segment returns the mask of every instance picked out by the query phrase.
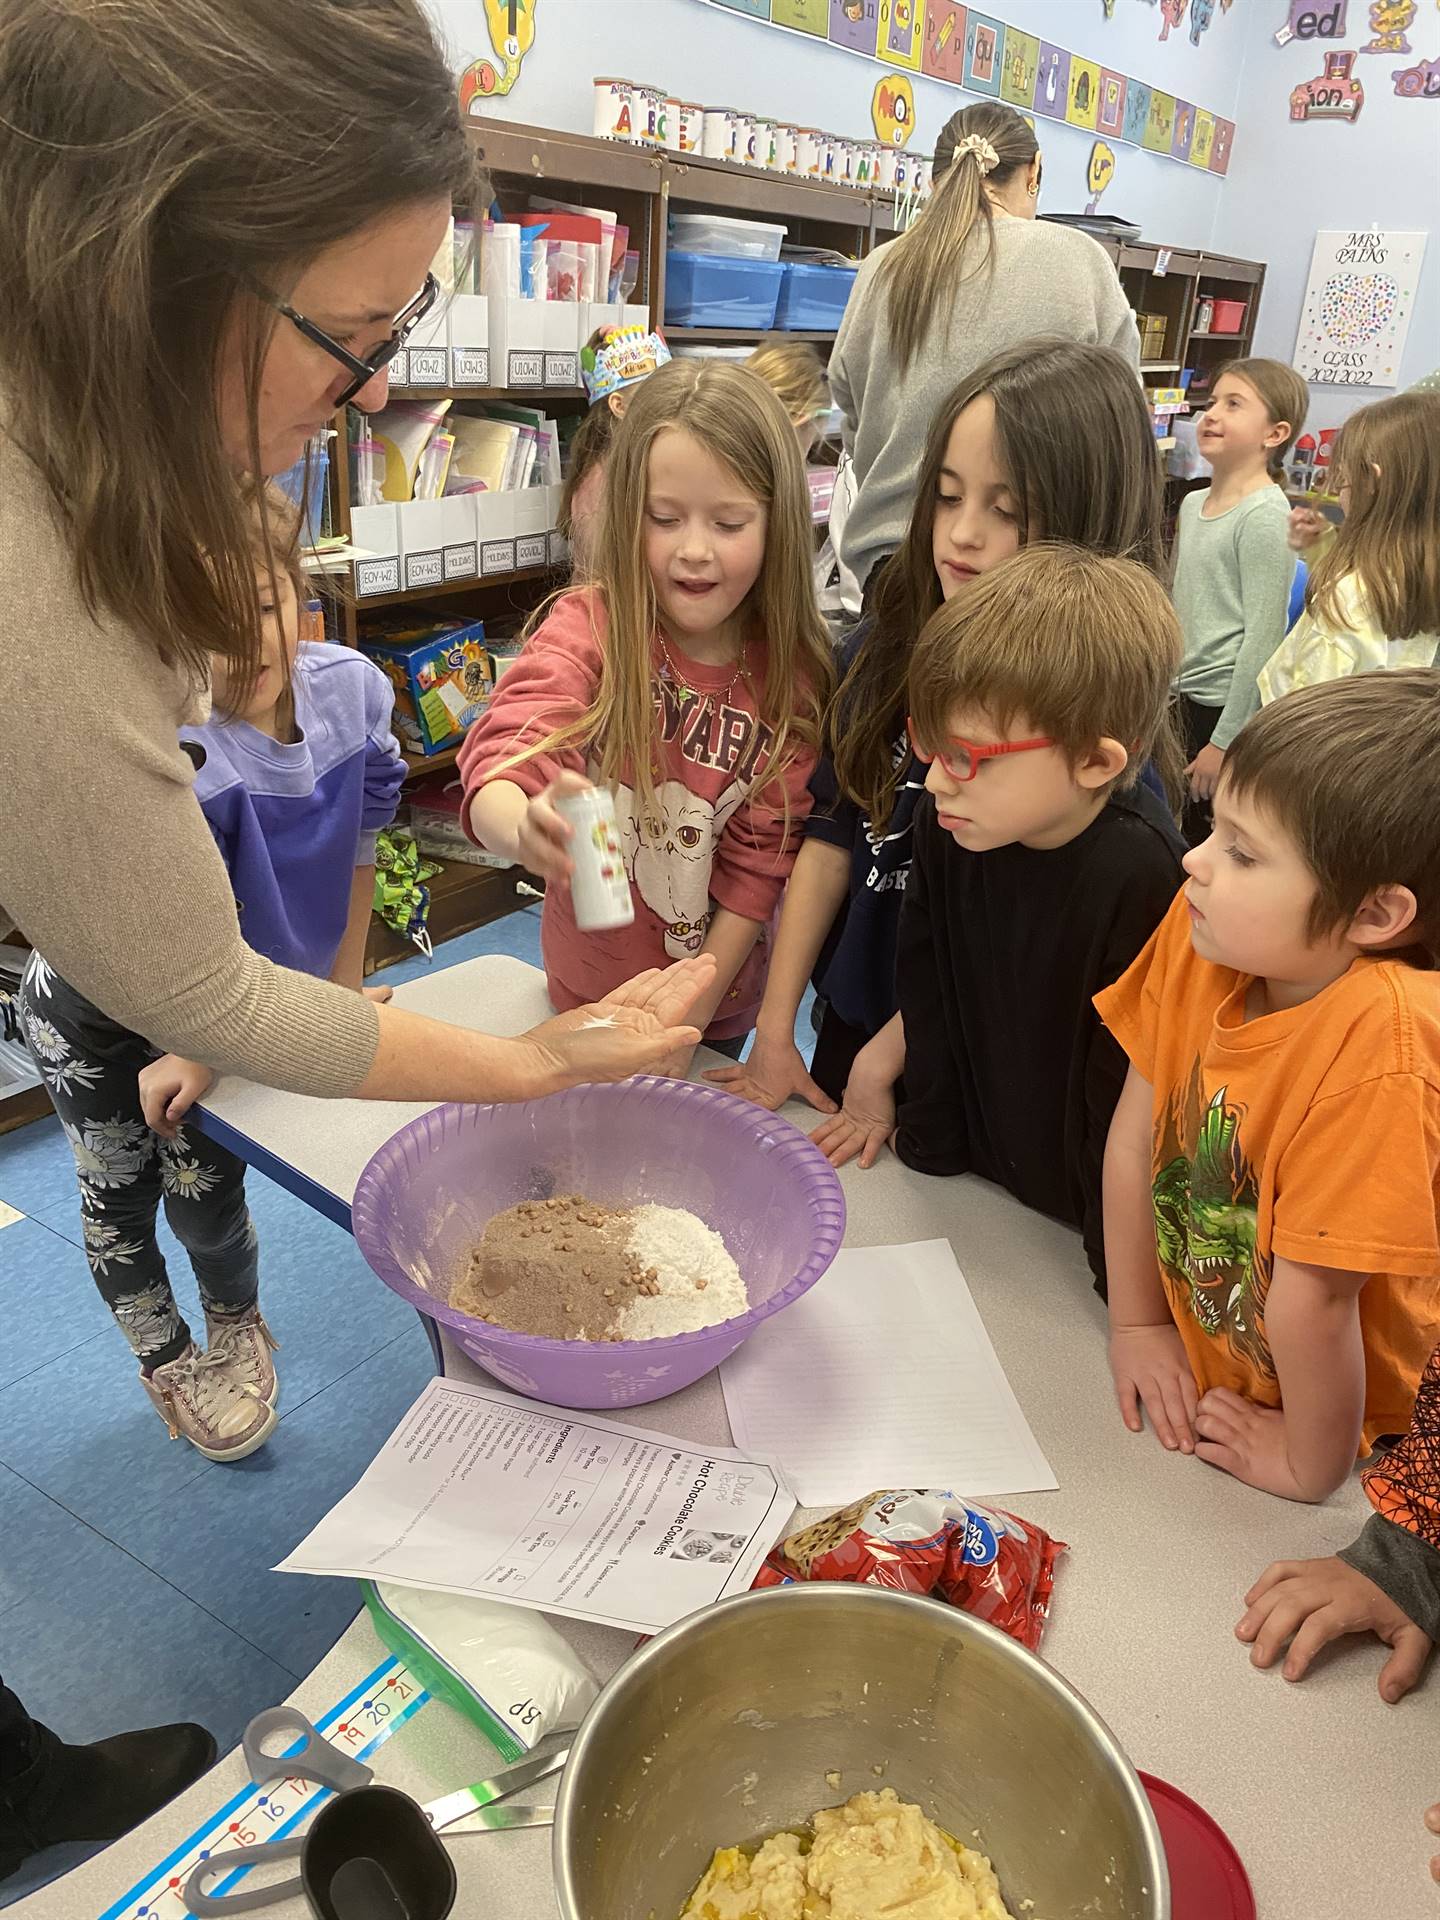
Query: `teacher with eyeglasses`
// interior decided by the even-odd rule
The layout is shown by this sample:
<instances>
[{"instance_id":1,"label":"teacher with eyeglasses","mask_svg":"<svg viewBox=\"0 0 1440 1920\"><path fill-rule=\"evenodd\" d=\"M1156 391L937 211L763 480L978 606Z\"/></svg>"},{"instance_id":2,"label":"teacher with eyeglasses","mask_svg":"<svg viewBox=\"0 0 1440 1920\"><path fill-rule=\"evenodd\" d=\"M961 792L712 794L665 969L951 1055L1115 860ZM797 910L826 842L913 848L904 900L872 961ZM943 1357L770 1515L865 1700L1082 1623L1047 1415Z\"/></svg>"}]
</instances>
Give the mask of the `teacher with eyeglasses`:
<instances>
[{"instance_id":1,"label":"teacher with eyeglasses","mask_svg":"<svg viewBox=\"0 0 1440 1920\"><path fill-rule=\"evenodd\" d=\"M709 966L691 961L618 990L598 1024L584 1008L509 1040L449 1027L273 964L246 946L224 866L197 802L176 729L205 717L212 655L241 686L258 666L261 618L243 499L244 482L288 470L346 401L373 412L386 402L386 365L438 294L429 270L455 201L484 204L451 75L417 0L8 0L0 16L0 455L0 935L14 925L83 996L156 1047L265 1084L315 1095L427 1101L513 1101L652 1068L700 1036L682 1023ZM113 1838L188 1782L211 1751L199 1729L157 1729L91 1748L63 1748L0 1686L0 1870L53 1838Z\"/></svg>"}]
</instances>

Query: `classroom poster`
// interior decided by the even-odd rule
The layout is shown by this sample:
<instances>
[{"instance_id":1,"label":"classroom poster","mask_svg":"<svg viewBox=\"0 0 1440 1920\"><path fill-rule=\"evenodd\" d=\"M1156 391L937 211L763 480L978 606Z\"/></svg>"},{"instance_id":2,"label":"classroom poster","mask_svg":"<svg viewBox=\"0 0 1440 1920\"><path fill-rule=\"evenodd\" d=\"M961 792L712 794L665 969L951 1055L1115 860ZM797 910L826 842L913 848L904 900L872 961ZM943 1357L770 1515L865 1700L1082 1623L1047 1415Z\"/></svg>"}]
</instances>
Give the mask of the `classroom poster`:
<instances>
[{"instance_id":1,"label":"classroom poster","mask_svg":"<svg viewBox=\"0 0 1440 1920\"><path fill-rule=\"evenodd\" d=\"M1223 175L1228 171L1234 123L1079 53L1040 38L960 0L696 0L788 31L801 33L894 70L924 74L946 86L985 97L1000 97L1030 119L1035 115L1156 152L1173 161ZM1189 17L1196 44L1214 18L1223 18L1233 0L1199 0L1165 0L1162 12L1167 34ZM1394 74L1396 93L1426 96L1440 92L1439 62ZM1388 17L1396 10L1389 1L1371 11ZM484 0L487 9L507 7L511 0ZM1309 15L1298 14L1304 24L1295 38L1309 31ZM515 0L519 8L533 10L536 0Z\"/></svg>"},{"instance_id":2,"label":"classroom poster","mask_svg":"<svg viewBox=\"0 0 1440 1920\"><path fill-rule=\"evenodd\" d=\"M884 62L915 71L919 70L921 61L923 22L923 0L878 0L876 57Z\"/></svg>"},{"instance_id":3,"label":"classroom poster","mask_svg":"<svg viewBox=\"0 0 1440 1920\"><path fill-rule=\"evenodd\" d=\"M1159 89L1154 89L1151 94L1149 115L1142 141L1144 148L1158 153L1169 154L1172 142L1176 102L1173 96Z\"/></svg>"},{"instance_id":4,"label":"classroom poster","mask_svg":"<svg viewBox=\"0 0 1440 1920\"><path fill-rule=\"evenodd\" d=\"M1196 113L1194 129L1189 157L1191 165L1208 170L1212 152L1215 129L1215 116L1201 107Z\"/></svg>"},{"instance_id":5,"label":"classroom poster","mask_svg":"<svg viewBox=\"0 0 1440 1920\"><path fill-rule=\"evenodd\" d=\"M1123 110L1123 119L1121 137L1127 142L1137 146L1143 143L1150 116L1151 90L1147 84L1131 77L1128 84Z\"/></svg>"},{"instance_id":6,"label":"classroom poster","mask_svg":"<svg viewBox=\"0 0 1440 1920\"><path fill-rule=\"evenodd\" d=\"M1191 103L1176 100L1171 148L1171 157L1183 161L1188 161L1193 140L1196 109Z\"/></svg>"},{"instance_id":7,"label":"classroom poster","mask_svg":"<svg viewBox=\"0 0 1440 1920\"><path fill-rule=\"evenodd\" d=\"M830 24L828 37L831 43L861 53L873 55L877 46L878 23L877 0L830 0Z\"/></svg>"},{"instance_id":8,"label":"classroom poster","mask_svg":"<svg viewBox=\"0 0 1440 1920\"><path fill-rule=\"evenodd\" d=\"M823 39L827 37L829 21L829 0L772 0L771 17L773 24L816 36Z\"/></svg>"},{"instance_id":9,"label":"classroom poster","mask_svg":"<svg viewBox=\"0 0 1440 1920\"><path fill-rule=\"evenodd\" d=\"M1128 83L1125 76L1111 70L1102 68L1096 122L1096 130L1100 133L1119 137L1123 132L1125 104Z\"/></svg>"},{"instance_id":10,"label":"classroom poster","mask_svg":"<svg viewBox=\"0 0 1440 1920\"><path fill-rule=\"evenodd\" d=\"M1097 129L1101 73L1098 63L1084 59L1077 55L1071 57L1065 118L1071 124L1092 131Z\"/></svg>"},{"instance_id":11,"label":"classroom poster","mask_svg":"<svg viewBox=\"0 0 1440 1920\"><path fill-rule=\"evenodd\" d=\"M966 7L951 0L926 0L921 58L922 71L929 76L957 86L963 82L966 41Z\"/></svg>"},{"instance_id":12,"label":"classroom poster","mask_svg":"<svg viewBox=\"0 0 1440 1920\"><path fill-rule=\"evenodd\" d=\"M1008 26L1004 40L1004 61L1001 96L1007 103L1023 109L1032 109L1035 104L1035 92L1041 44L1038 37Z\"/></svg>"},{"instance_id":13,"label":"classroom poster","mask_svg":"<svg viewBox=\"0 0 1440 1920\"><path fill-rule=\"evenodd\" d=\"M1064 120L1067 111L1069 70L1071 57L1069 52L1050 44L1042 42L1037 69L1034 105L1035 112L1049 118Z\"/></svg>"},{"instance_id":14,"label":"classroom poster","mask_svg":"<svg viewBox=\"0 0 1440 1920\"><path fill-rule=\"evenodd\" d=\"M1311 383L1391 388L1396 387L1427 239L1426 233L1371 229L1367 231L1318 231L1297 336L1294 366Z\"/></svg>"},{"instance_id":15,"label":"classroom poster","mask_svg":"<svg viewBox=\"0 0 1440 1920\"><path fill-rule=\"evenodd\" d=\"M993 97L999 94L1003 73L1003 46L1005 31L1003 24L992 16L978 12L972 7L968 13L963 84L969 91Z\"/></svg>"}]
</instances>

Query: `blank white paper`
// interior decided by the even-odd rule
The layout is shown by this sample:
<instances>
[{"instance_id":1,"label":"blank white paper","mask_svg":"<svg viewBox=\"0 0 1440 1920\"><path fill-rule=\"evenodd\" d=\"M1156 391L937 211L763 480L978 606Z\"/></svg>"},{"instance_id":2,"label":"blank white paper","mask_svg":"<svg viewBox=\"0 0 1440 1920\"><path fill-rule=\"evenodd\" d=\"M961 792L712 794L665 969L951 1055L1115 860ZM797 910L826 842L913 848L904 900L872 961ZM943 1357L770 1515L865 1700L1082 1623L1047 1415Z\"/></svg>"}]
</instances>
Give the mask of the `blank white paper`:
<instances>
[{"instance_id":1,"label":"blank white paper","mask_svg":"<svg viewBox=\"0 0 1440 1920\"><path fill-rule=\"evenodd\" d=\"M779 1463L803 1507L839 1507L881 1488L941 1488L982 1498L1055 1488L1059 1485L1009 1384L948 1241L936 1240L906 1245L842 1250L828 1273L802 1298L763 1325L720 1369L724 1396L736 1445Z\"/></svg>"}]
</instances>

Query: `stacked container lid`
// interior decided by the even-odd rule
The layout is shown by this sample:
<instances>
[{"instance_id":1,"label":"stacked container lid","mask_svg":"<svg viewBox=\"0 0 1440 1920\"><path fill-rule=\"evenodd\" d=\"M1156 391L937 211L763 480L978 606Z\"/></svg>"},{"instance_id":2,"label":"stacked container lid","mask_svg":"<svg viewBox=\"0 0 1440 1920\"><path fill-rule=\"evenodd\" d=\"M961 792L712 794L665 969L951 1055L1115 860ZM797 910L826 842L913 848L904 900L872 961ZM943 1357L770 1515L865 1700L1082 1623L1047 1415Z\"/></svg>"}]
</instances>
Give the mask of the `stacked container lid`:
<instances>
[{"instance_id":1,"label":"stacked container lid","mask_svg":"<svg viewBox=\"0 0 1440 1920\"><path fill-rule=\"evenodd\" d=\"M677 326L767 329L774 326L785 270L778 260L786 226L714 215L676 213L671 220L671 243L666 262L665 322Z\"/></svg>"}]
</instances>

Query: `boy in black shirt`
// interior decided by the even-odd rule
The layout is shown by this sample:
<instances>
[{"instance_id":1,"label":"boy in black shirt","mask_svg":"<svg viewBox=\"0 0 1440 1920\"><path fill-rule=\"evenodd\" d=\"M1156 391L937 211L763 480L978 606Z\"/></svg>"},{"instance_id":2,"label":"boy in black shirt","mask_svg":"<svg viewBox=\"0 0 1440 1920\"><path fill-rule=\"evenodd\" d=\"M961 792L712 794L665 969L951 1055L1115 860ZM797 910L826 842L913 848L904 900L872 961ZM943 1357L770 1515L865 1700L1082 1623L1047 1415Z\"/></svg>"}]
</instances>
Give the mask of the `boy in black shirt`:
<instances>
[{"instance_id":1,"label":"boy in black shirt","mask_svg":"<svg viewBox=\"0 0 1440 1920\"><path fill-rule=\"evenodd\" d=\"M1164 591L1143 567L1063 546L1030 544L934 614L918 640L910 675L911 738L930 767L914 826L912 870L901 920L898 971L900 1014L857 1056L843 1110L813 1134L837 1165L859 1152L868 1166L890 1135L904 1163L929 1174L974 1173L1003 1185L1029 1206L1080 1227L1098 1290L1105 1290L1100 1180L1105 1140L1127 1062L1091 1007L1091 996L1123 973L1163 917L1181 881L1184 845L1166 809L1138 779L1149 755L1166 747L1170 685L1180 657L1181 633ZM903 1071L898 1126L893 1090Z\"/></svg>"}]
</instances>

